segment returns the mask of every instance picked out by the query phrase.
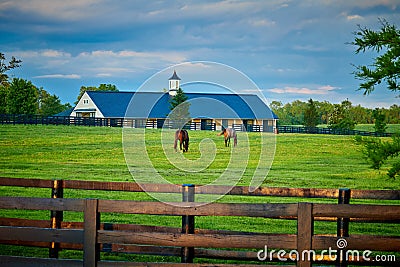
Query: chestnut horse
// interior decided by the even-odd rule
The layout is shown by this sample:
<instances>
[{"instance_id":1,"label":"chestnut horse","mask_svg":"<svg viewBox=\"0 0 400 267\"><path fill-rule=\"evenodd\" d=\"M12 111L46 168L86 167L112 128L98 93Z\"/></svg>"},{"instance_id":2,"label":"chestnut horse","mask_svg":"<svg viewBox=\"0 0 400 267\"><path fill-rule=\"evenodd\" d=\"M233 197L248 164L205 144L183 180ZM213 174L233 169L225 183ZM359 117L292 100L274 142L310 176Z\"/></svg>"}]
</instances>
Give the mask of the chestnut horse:
<instances>
[{"instance_id":1,"label":"chestnut horse","mask_svg":"<svg viewBox=\"0 0 400 267\"><path fill-rule=\"evenodd\" d=\"M225 145L227 147L231 146L230 145L230 138L233 138L234 140L234 146L237 146L237 138L236 131L232 128L224 128L221 133L218 134L218 136L224 135Z\"/></svg>"},{"instance_id":2,"label":"chestnut horse","mask_svg":"<svg viewBox=\"0 0 400 267\"><path fill-rule=\"evenodd\" d=\"M178 139L180 143L180 150L184 149L183 150L183 152L187 152L188 151L189 141L189 136L187 131L183 129L179 130L178 129L175 133L175 137L174 148L176 152L177 150L177 143Z\"/></svg>"}]
</instances>

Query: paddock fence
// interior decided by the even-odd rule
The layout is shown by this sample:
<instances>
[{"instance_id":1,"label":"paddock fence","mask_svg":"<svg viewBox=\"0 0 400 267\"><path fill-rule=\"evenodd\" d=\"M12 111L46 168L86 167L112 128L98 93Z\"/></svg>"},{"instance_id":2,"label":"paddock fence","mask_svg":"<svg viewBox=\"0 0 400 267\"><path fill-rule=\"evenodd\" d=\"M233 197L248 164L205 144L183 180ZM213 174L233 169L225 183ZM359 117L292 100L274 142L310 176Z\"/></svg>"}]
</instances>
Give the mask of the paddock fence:
<instances>
[{"instance_id":1,"label":"paddock fence","mask_svg":"<svg viewBox=\"0 0 400 267\"><path fill-rule=\"evenodd\" d=\"M0 114L0 124L9 124L14 125L18 124L31 125L65 125L82 126L105 127L120 127L143 128L160 128L164 127L171 128L176 128L173 124L161 119L154 120L150 119L110 118L84 117L56 116L28 115L4 114ZM355 135L381 137L390 137L395 133L384 133L364 131L344 129L337 129L318 127L311 127L284 125L280 125L275 128L265 129L262 126L258 125L232 124L231 127L238 131L256 132L271 131L275 133L293 133L316 134L347 135ZM191 123L184 126L185 129L192 130L216 130L216 123L191 122Z\"/></svg>"},{"instance_id":2,"label":"paddock fence","mask_svg":"<svg viewBox=\"0 0 400 267\"><path fill-rule=\"evenodd\" d=\"M140 184L128 182L102 182L92 181L28 179L0 177L0 186L12 190L13 187L49 189L49 198L0 196L0 210L25 210L39 210L50 211L49 218L41 220L28 219L23 217L13 218L0 216L0 244L11 246L36 247L48 249L48 257L0 255L0 266L194 266L259 266L267 263L271 266L286 264L299 266L326 265L345 266L349 265L400 266L400 235L369 234L351 234L349 225L357 223L388 224L399 229L400 217L400 190L367 190L263 187L250 189L244 186L229 188L222 186L181 185L165 184ZM258 232L202 229L196 228L195 219L209 216L224 216L228 218L263 218L267 220L297 220L295 233L262 233ZM144 201L80 198L74 198L76 190L89 190L135 192L151 192L182 195L182 202L167 203L155 201ZM309 202L285 203L235 203L216 202L205 204L196 201L196 197L209 194L223 194L230 188L228 195L245 197L292 197L310 199L329 199L336 203L313 203ZM132 214L182 217L181 224L175 227L106 222L101 220L102 215L109 214ZM110 260L104 254L112 254L159 255L173 258L180 257L180 262L139 262ZM315 233L315 221L327 221L337 234ZM59 257L59 253L64 250L72 250L83 251L82 259L68 259ZM81 213L83 220L79 222L63 221L64 213L69 211ZM350 204L350 200L380 200L386 204ZM334 249L335 255L327 255L328 248ZM214 260L225 260L221 264ZM248 224L244 229L252 229Z\"/></svg>"},{"instance_id":3,"label":"paddock fence","mask_svg":"<svg viewBox=\"0 0 400 267\"><path fill-rule=\"evenodd\" d=\"M316 134L322 134L345 135L359 135L364 136L385 137L389 137L393 135L393 133L386 133L373 132L356 130L344 129L322 128L324 127L304 127L285 125L281 125L277 127L277 131L280 133L293 133Z\"/></svg>"},{"instance_id":4,"label":"paddock fence","mask_svg":"<svg viewBox=\"0 0 400 267\"><path fill-rule=\"evenodd\" d=\"M153 128L153 129L166 127L167 128L177 128L180 127L166 120L161 119L131 118L109 118L87 117L56 116L29 115L21 114L23 115L13 114L0 114L0 124L8 124L15 125L19 124L30 125L63 125L82 126L105 127L119 127L142 128ZM216 123L191 122L184 126L185 129L192 130L216 130Z\"/></svg>"}]
</instances>

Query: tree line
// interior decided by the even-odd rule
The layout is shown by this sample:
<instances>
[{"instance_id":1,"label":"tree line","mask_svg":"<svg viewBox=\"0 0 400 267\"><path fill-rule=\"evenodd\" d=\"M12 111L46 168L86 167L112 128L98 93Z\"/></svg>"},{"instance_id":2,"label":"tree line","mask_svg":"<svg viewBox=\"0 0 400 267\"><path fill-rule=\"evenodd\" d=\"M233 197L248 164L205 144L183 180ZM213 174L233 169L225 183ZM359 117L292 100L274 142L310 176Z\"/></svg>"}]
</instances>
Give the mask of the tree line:
<instances>
[{"instance_id":1,"label":"tree line","mask_svg":"<svg viewBox=\"0 0 400 267\"><path fill-rule=\"evenodd\" d=\"M305 102L298 100L284 104L278 101L272 101L270 107L275 114L279 117L279 123L282 125L301 125L313 127L321 124L335 127L340 125L344 128L353 129L356 124L374 124L378 118L378 120L382 120L382 115L384 118L384 122L388 124L400 124L400 106L395 104L394 104L388 108L377 108L373 109L364 107L360 105L353 105L349 100L345 100L338 104L331 103L327 101L315 101L309 98L309 102Z\"/></svg>"}]
</instances>

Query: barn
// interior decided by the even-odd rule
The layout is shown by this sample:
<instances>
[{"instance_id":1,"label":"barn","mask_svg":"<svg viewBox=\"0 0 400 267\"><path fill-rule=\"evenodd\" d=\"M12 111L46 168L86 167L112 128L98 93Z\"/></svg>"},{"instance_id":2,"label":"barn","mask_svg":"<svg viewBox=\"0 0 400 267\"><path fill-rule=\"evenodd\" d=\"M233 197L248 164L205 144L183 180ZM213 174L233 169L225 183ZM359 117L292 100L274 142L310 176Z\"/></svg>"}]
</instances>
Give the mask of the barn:
<instances>
[{"instance_id":1,"label":"barn","mask_svg":"<svg viewBox=\"0 0 400 267\"><path fill-rule=\"evenodd\" d=\"M88 91L84 93L78 103L72 111L70 117L94 118L123 119L123 125L126 127L143 128L161 128L168 124L168 114L171 112L170 107L170 99L176 95L176 91L180 86L180 79L175 71L169 81L169 88L168 92L130 92ZM186 126L193 130L219 130L224 127L232 127L240 131L254 131L273 132L275 131L278 118L269 108L265 102L256 95L252 94L205 93L185 93L190 104L189 110L191 121Z\"/></svg>"}]
</instances>

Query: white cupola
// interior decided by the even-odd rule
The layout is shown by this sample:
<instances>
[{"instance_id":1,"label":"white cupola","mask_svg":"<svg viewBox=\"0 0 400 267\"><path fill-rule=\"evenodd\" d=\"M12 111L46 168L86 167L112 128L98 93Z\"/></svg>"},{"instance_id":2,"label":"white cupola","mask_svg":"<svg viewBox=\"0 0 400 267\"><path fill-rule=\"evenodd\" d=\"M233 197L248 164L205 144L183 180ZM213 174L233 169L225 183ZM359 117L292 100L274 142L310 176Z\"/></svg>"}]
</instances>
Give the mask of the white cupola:
<instances>
[{"instance_id":1,"label":"white cupola","mask_svg":"<svg viewBox=\"0 0 400 267\"><path fill-rule=\"evenodd\" d=\"M170 96L175 96L177 92L177 91L180 87L180 80L181 80L177 75L175 69L174 72L171 78L169 78L169 92Z\"/></svg>"}]
</instances>

